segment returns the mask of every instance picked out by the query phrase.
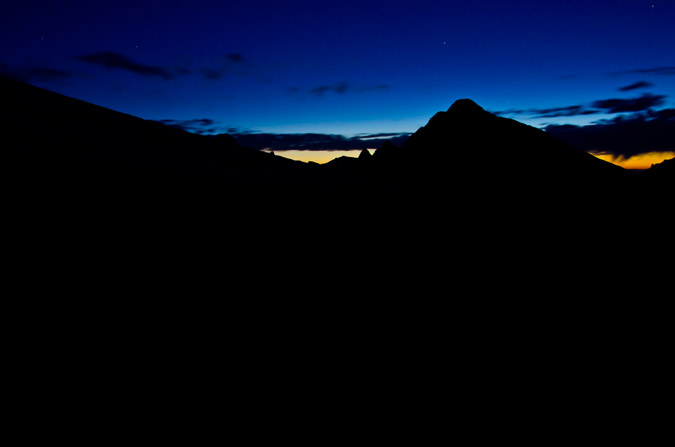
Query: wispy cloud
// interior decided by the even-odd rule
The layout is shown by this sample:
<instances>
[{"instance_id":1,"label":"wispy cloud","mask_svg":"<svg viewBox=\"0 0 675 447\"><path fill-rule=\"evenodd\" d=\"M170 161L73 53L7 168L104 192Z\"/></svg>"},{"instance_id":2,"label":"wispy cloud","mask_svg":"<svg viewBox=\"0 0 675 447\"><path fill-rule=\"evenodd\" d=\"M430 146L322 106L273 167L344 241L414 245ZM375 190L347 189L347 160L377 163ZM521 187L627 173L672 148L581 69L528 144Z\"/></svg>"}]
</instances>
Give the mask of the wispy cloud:
<instances>
[{"instance_id":1,"label":"wispy cloud","mask_svg":"<svg viewBox=\"0 0 675 447\"><path fill-rule=\"evenodd\" d=\"M289 92L294 93L301 93L305 91L310 94L318 98L322 97L328 93L343 94L352 93L359 94L363 93L388 90L392 87L387 84L382 84L362 86L355 86L348 82L344 81L340 81L333 84L320 85L306 90L296 86L289 89Z\"/></svg>"},{"instance_id":2,"label":"wispy cloud","mask_svg":"<svg viewBox=\"0 0 675 447\"><path fill-rule=\"evenodd\" d=\"M569 106L550 108L545 108L539 109L535 108L529 109L514 109L496 112L497 115L526 115L535 118L569 117L571 116L588 115L600 113L600 110L590 110L584 105L574 105Z\"/></svg>"},{"instance_id":3,"label":"wispy cloud","mask_svg":"<svg viewBox=\"0 0 675 447\"><path fill-rule=\"evenodd\" d=\"M143 76L152 77L157 77L170 80L180 76L185 76L195 74L208 80L215 81L223 79L229 74L245 75L251 68L247 58L242 53L229 53L215 59L213 65L200 68L180 66L160 66L147 64L134 60L123 54L113 51L103 51L95 53L76 57L76 60L107 69L122 70Z\"/></svg>"},{"instance_id":4,"label":"wispy cloud","mask_svg":"<svg viewBox=\"0 0 675 447\"><path fill-rule=\"evenodd\" d=\"M246 62L246 59L244 55L240 53L230 53L225 55L225 58L228 62L236 64L241 64Z\"/></svg>"},{"instance_id":5,"label":"wispy cloud","mask_svg":"<svg viewBox=\"0 0 675 447\"><path fill-rule=\"evenodd\" d=\"M664 105L666 96L662 95L643 94L643 95L637 98L617 99L609 99L596 101L591 104L591 106L597 109L603 109L607 113L637 112L647 110L653 107Z\"/></svg>"},{"instance_id":6,"label":"wispy cloud","mask_svg":"<svg viewBox=\"0 0 675 447\"><path fill-rule=\"evenodd\" d=\"M638 81L633 83L619 88L618 90L621 91L631 91L633 90L651 87L655 84L645 81Z\"/></svg>"},{"instance_id":7,"label":"wispy cloud","mask_svg":"<svg viewBox=\"0 0 675 447\"><path fill-rule=\"evenodd\" d=\"M651 152L668 152L675 151L675 109L665 109L658 111L648 110L628 115L619 116L610 120L603 120L586 126L566 125L550 125L545 128L546 131L580 148L599 154L611 154L616 157L628 157Z\"/></svg>"},{"instance_id":8,"label":"wispy cloud","mask_svg":"<svg viewBox=\"0 0 675 447\"><path fill-rule=\"evenodd\" d=\"M651 74L663 76L675 76L675 66L658 66L660 67L655 67L639 69L627 70L620 71L608 73L611 75L642 74Z\"/></svg>"},{"instance_id":9,"label":"wispy cloud","mask_svg":"<svg viewBox=\"0 0 675 447\"><path fill-rule=\"evenodd\" d=\"M339 82L332 85L324 85L313 88L308 92L317 97L320 97L329 92L333 92L339 94L344 94L350 89L350 85L346 82Z\"/></svg>"},{"instance_id":10,"label":"wispy cloud","mask_svg":"<svg viewBox=\"0 0 675 447\"><path fill-rule=\"evenodd\" d=\"M205 67L198 71L205 79L213 81L221 80L232 74L243 76L249 75L255 72L254 68L245 55L241 53L229 53L219 58L218 58L212 66Z\"/></svg>"},{"instance_id":11,"label":"wispy cloud","mask_svg":"<svg viewBox=\"0 0 675 447\"><path fill-rule=\"evenodd\" d=\"M656 95L645 93L639 97L633 98L614 98L595 101L589 104L580 104L560 107L539 109L535 108L531 109L514 109L495 112L498 115L522 115L537 118L568 117L575 116L589 115L601 113L613 114L631 112L637 112L649 110L655 107L662 106L665 102L666 95Z\"/></svg>"},{"instance_id":12,"label":"wispy cloud","mask_svg":"<svg viewBox=\"0 0 675 447\"><path fill-rule=\"evenodd\" d=\"M370 134L353 137L346 137L342 135L309 133L301 134L284 134L264 133L249 131L241 131L237 129L229 129L228 133L236 139L239 145L256 149L270 149L279 151L290 150L358 150L366 148L378 148L387 140L399 145L409 137L410 133L390 133Z\"/></svg>"},{"instance_id":13,"label":"wispy cloud","mask_svg":"<svg viewBox=\"0 0 675 447\"><path fill-rule=\"evenodd\" d=\"M192 133L205 134L215 134L221 130L216 126L216 121L208 118L199 118L201 119L181 120L169 119L159 120L158 122L168 126L178 128Z\"/></svg>"},{"instance_id":14,"label":"wispy cloud","mask_svg":"<svg viewBox=\"0 0 675 447\"><path fill-rule=\"evenodd\" d=\"M157 66L143 64L132 60L123 54L111 51L103 51L97 53L76 57L77 60L108 69L118 69L131 72L143 76L156 76L167 80L175 78L175 74L169 69Z\"/></svg>"}]
</instances>

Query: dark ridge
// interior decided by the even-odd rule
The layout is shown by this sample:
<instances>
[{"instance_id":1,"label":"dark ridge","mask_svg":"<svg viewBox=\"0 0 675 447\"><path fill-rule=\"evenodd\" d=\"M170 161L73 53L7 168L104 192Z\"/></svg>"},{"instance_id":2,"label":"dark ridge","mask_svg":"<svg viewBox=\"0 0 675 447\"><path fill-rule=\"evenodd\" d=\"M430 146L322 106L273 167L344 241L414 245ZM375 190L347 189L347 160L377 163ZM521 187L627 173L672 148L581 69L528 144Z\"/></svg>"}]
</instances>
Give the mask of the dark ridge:
<instances>
[{"instance_id":1,"label":"dark ridge","mask_svg":"<svg viewBox=\"0 0 675 447\"><path fill-rule=\"evenodd\" d=\"M673 174L675 173L675 158L666 160L660 163L654 164L649 169L655 172Z\"/></svg>"},{"instance_id":2,"label":"dark ridge","mask_svg":"<svg viewBox=\"0 0 675 447\"><path fill-rule=\"evenodd\" d=\"M227 259L258 272L260 265L292 265L289 255L302 255L301 262L319 266L328 256L374 266L390 263L404 265L438 257L422 252L429 250L473 266L484 253L491 253L492 271L512 264L514 255L529 249L533 260L553 256L572 247L582 250L598 241L588 237L588 229L623 234L638 231L643 222L650 226L664 206L663 180L651 181L594 157L538 129L488 113L470 100L459 100L446 112L440 112L398 147L387 141L371 157L362 152L359 158L339 158L324 165L303 163L237 145L232 136L201 136L111 110L1 77L0 90L3 99L0 134L3 138L2 173L10 192L5 208L11 224L10 238L24 245L14 254L24 261L29 253L68 253L93 247L98 254L78 254L83 259L100 259L100 253L119 253L122 246L131 253L141 246L151 251L158 266L187 250L182 259ZM672 179L672 160L650 171L661 179ZM538 252L542 240L547 240L546 253ZM123 256L117 265L135 261ZM639 208L640 220L629 218ZM354 236L353 228L368 228ZM111 254L105 262L117 262Z\"/></svg>"},{"instance_id":3,"label":"dark ridge","mask_svg":"<svg viewBox=\"0 0 675 447\"><path fill-rule=\"evenodd\" d=\"M655 190L675 191L675 157L657 164L652 164L652 166L641 174L651 182L656 184L651 187Z\"/></svg>"}]
</instances>

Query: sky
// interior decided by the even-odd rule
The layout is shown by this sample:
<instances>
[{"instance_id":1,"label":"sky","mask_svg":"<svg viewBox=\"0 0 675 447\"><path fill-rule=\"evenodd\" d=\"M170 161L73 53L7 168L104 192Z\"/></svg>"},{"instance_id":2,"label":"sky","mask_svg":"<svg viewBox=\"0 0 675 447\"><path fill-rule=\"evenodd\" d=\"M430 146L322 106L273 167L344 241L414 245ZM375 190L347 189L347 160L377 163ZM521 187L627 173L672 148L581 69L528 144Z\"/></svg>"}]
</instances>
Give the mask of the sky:
<instances>
[{"instance_id":1,"label":"sky","mask_svg":"<svg viewBox=\"0 0 675 447\"><path fill-rule=\"evenodd\" d=\"M254 134L264 147L270 141L288 141L287 134L308 136L293 139L296 148L305 149L320 140L333 148L377 147L381 137L405 136L421 127L438 111L447 110L456 99L470 98L489 111L586 142L575 130L608 132L636 119L645 124L669 118L668 110L675 108L675 0L484 0L480 1L396 0L285 1L265 0L221 1L183 0L63 0L59 1L3 0L0 10L0 73L50 90L139 117L159 121L200 133L230 133L250 140ZM595 152L617 163L658 150L660 159L675 156L675 148L659 142L652 148L629 149L597 146Z\"/></svg>"}]
</instances>

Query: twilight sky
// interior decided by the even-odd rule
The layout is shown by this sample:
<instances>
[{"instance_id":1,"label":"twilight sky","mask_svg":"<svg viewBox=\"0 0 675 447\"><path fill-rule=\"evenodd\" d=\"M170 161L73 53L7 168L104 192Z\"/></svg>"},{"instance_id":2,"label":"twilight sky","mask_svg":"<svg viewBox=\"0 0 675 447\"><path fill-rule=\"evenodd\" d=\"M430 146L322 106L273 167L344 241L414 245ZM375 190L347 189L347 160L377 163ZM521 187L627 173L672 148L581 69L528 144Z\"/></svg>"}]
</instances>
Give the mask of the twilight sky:
<instances>
[{"instance_id":1,"label":"twilight sky","mask_svg":"<svg viewBox=\"0 0 675 447\"><path fill-rule=\"evenodd\" d=\"M223 1L181 0L63 0L57 1L3 0L0 10L0 73L73 97L147 119L158 120L202 133L329 134L334 138L414 132L440 110L447 110L456 99L471 98L487 110L542 128L548 124L607 125L633 119L654 120L666 117L675 106L675 0L484 0L480 1L428 0L320 0L227 0ZM626 150L623 158L638 154Z\"/></svg>"}]
</instances>

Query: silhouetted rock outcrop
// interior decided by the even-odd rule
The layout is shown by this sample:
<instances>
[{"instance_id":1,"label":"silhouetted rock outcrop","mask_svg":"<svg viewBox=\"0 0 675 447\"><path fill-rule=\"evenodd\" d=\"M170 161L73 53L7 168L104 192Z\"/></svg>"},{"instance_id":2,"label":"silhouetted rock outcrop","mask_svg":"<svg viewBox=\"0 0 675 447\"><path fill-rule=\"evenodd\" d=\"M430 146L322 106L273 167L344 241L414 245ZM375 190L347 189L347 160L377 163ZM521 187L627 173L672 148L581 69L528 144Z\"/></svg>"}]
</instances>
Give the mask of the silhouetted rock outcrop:
<instances>
[{"instance_id":1,"label":"silhouetted rock outcrop","mask_svg":"<svg viewBox=\"0 0 675 447\"><path fill-rule=\"evenodd\" d=\"M653 191L671 191L675 190L675 157L657 164L653 164L649 169L640 174L640 176L645 178L645 183L649 184L644 187L644 194L653 194Z\"/></svg>"},{"instance_id":2,"label":"silhouetted rock outcrop","mask_svg":"<svg viewBox=\"0 0 675 447\"><path fill-rule=\"evenodd\" d=\"M358 159L367 161L372 159L372 154L367 150L369 149L363 149L360 153Z\"/></svg>"},{"instance_id":3,"label":"silhouetted rock outcrop","mask_svg":"<svg viewBox=\"0 0 675 447\"><path fill-rule=\"evenodd\" d=\"M671 176L675 175L675 158L667 160L657 164L653 164L650 168L649 171L658 175L666 175Z\"/></svg>"}]
</instances>

